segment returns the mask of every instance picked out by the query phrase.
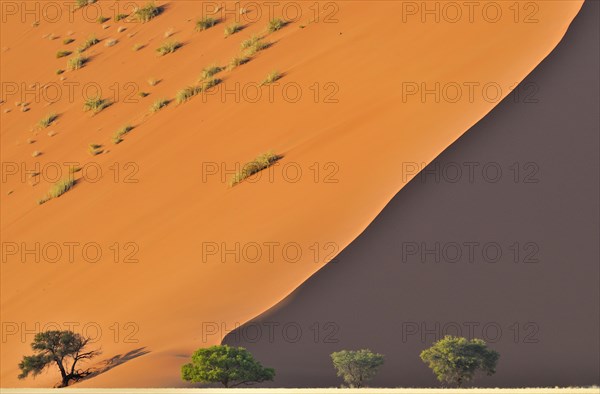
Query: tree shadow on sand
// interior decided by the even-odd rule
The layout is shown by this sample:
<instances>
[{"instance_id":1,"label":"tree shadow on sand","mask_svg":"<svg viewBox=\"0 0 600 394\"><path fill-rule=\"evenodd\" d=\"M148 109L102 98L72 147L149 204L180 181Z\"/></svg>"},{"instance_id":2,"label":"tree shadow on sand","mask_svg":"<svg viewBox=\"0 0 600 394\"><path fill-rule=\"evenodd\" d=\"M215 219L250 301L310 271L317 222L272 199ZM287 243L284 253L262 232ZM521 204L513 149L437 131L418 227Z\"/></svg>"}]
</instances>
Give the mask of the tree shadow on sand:
<instances>
[{"instance_id":1,"label":"tree shadow on sand","mask_svg":"<svg viewBox=\"0 0 600 394\"><path fill-rule=\"evenodd\" d=\"M106 372L126 362L149 353L151 352L144 347L142 347L130 351L124 354L119 354L107 359L100 362L92 368L90 369L89 373L85 378L80 380L81 381L87 380Z\"/></svg>"}]
</instances>

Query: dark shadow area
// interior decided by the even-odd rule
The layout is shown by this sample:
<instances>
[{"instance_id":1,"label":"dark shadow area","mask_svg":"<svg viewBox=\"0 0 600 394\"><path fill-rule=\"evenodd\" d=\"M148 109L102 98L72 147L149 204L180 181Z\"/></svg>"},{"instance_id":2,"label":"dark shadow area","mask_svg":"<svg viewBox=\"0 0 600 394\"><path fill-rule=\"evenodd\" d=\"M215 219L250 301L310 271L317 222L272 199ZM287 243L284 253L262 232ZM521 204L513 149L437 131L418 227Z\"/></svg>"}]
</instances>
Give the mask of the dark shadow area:
<instances>
[{"instance_id":1,"label":"dark shadow area","mask_svg":"<svg viewBox=\"0 0 600 394\"><path fill-rule=\"evenodd\" d=\"M228 335L222 342L247 348L262 364L277 370L273 387L330 387L342 384L331 363L330 354L341 349L369 348L385 355L385 363L370 385L374 387L435 387L442 386L419 357L421 351L446 334L482 338L501 355L495 376L477 378L473 385L481 387L541 387L598 385L600 381L599 206L600 83L599 78L599 1L586 1L560 45L502 103L431 163L396 196L366 230L332 262L308 280L281 303ZM399 180L406 169L398 169Z\"/></svg>"}]
</instances>

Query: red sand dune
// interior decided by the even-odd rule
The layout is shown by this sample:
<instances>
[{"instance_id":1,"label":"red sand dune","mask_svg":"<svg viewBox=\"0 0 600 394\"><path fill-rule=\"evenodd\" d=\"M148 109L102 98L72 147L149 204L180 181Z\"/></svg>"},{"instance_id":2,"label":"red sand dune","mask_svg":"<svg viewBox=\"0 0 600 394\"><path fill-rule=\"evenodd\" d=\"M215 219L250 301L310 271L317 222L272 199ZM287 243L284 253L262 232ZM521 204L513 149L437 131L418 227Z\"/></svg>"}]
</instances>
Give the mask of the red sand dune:
<instances>
[{"instance_id":1,"label":"red sand dune","mask_svg":"<svg viewBox=\"0 0 600 394\"><path fill-rule=\"evenodd\" d=\"M354 239L416 172L415 168L429 162L495 106L557 45L583 1L539 1L515 14L503 3L503 16L494 24L476 11L472 24L464 15L459 22L422 23L422 11L401 2L342 2L317 4L319 19L314 22L315 4L302 1L302 18L265 37L274 44L240 67L218 74L224 81L214 94L195 97L185 104L173 103L154 115L147 110L158 97L174 98L177 91L197 81L203 68L213 63L224 65L240 51L240 42L253 34L263 34L270 14L265 6L261 17L233 36L223 37L223 28L239 16L242 23L257 13L221 15L225 20L207 31L194 32L194 21L203 14L201 2L170 1L161 15L146 24L107 21L105 30L100 23L85 21L81 9L52 22L41 18L37 27L5 12L1 31L3 103L0 107L3 178L1 200L3 254L1 304L3 331L0 378L2 387L52 386L58 378L53 371L34 380L17 381L17 364L28 351L33 334L23 331L56 322L63 328L72 321L92 335L95 327L103 330L97 344L104 351L98 362L141 348L148 352L79 385L86 387L139 387L180 386L179 369L194 349L219 342L221 334L203 338L203 323L214 322L231 329L276 304ZM58 163L66 176L66 162L79 162L85 171L77 172L75 189L40 206L35 203L49 190L48 174L34 185L8 164L25 164L27 169L51 170L50 163ZM285 157L257 182L245 182L231 189L219 174L206 176L205 170L247 161L269 150ZM84 52L92 57L84 68L57 76L56 69L65 68L66 58L56 59L56 51L78 45L93 32L102 41ZM82 85L97 82L105 97L114 99L114 86L121 93L115 103L95 116L83 111ZM50 105L39 95L22 98L9 92L7 82L26 86L56 82L63 93L59 101ZM235 262L234 255L210 255L203 263L203 244L229 248L259 244L262 255L254 262ZM285 74L276 87L262 87L262 96L255 102L221 92L247 89L248 96L273 69ZM183 46L174 53L160 58L155 51L170 29ZM407 88L422 87L430 89L440 82L446 95L437 103L432 95L403 95ZM115 16L115 1L106 1L88 7L89 16L100 7L104 16ZM135 127L120 145L111 144L112 133L128 123ZM60 116L47 130L33 130L37 122L51 111ZM281 98L284 86L303 92L297 103ZM89 143L102 144L106 152L92 158L87 151ZM52 243L58 242L62 256L56 264L49 261ZM45 256L20 255L38 243ZM452 103L454 85L460 85L463 95ZM92 264L94 244L100 245L100 260ZM28 101L30 110L22 113L14 102ZM136 89L150 93L145 99L135 95L125 100ZM139 262L128 264L123 260L130 251ZM76 41L69 46L62 43L70 31ZM71 99L65 83L77 82ZM77 243L71 263L68 243ZM301 256L294 262L294 245L300 246ZM155 87L147 84L149 77L161 80ZM268 244L276 243L271 263ZM110 38L119 40L113 47L104 45ZM140 51L131 51L135 43L146 45ZM95 180L94 168L101 168L101 179ZM275 16L282 16L282 7L274 7ZM303 175L292 183L299 168Z\"/></svg>"}]
</instances>

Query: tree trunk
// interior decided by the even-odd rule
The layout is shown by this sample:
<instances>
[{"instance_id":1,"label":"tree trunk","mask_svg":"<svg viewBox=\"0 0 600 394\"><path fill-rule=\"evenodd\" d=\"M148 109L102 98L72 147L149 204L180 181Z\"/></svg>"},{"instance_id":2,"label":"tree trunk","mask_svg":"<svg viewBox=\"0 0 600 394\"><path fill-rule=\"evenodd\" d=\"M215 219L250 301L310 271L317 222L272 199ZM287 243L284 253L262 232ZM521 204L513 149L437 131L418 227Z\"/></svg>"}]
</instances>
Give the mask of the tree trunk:
<instances>
[{"instance_id":1,"label":"tree trunk","mask_svg":"<svg viewBox=\"0 0 600 394\"><path fill-rule=\"evenodd\" d=\"M66 373L64 366L63 366L61 361L57 359L55 359L55 361L57 364L61 374L62 380L62 386L64 387L68 386L68 383L70 379L68 375Z\"/></svg>"}]
</instances>

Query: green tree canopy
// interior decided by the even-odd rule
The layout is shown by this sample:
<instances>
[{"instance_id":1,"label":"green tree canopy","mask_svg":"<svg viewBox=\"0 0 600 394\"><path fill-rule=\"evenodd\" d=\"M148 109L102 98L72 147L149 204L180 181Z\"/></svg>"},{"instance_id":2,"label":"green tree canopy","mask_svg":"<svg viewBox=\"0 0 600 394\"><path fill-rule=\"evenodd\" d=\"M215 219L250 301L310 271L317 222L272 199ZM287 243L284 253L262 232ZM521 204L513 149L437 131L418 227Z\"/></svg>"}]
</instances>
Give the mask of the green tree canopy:
<instances>
[{"instance_id":1,"label":"green tree canopy","mask_svg":"<svg viewBox=\"0 0 600 394\"><path fill-rule=\"evenodd\" d=\"M384 363L384 357L382 354L374 353L368 349L364 349L355 351L344 350L332 353L331 357L338 376L342 377L348 386L358 388L363 387L364 383L372 379L377 372L379 367Z\"/></svg>"},{"instance_id":2,"label":"green tree canopy","mask_svg":"<svg viewBox=\"0 0 600 394\"><path fill-rule=\"evenodd\" d=\"M440 382L452 383L459 387L472 380L478 371L484 372L489 376L493 375L499 358L499 353L493 350L489 349L484 341L480 339L475 339L469 340L463 337L445 336L444 338L436 342L429 348L421 352L420 356L423 361L429 365Z\"/></svg>"},{"instance_id":3,"label":"green tree canopy","mask_svg":"<svg viewBox=\"0 0 600 394\"><path fill-rule=\"evenodd\" d=\"M183 380L196 383L220 383L227 387L232 387L273 380L275 375L274 369L263 367L244 347L231 347L227 345L219 345L197 350L192 356L192 362L182 366L181 374Z\"/></svg>"},{"instance_id":4,"label":"green tree canopy","mask_svg":"<svg viewBox=\"0 0 600 394\"><path fill-rule=\"evenodd\" d=\"M55 363L61 374L62 381L61 386L66 387L72 379L76 381L89 374L89 371L76 370L76 365L80 360L89 359L99 354L99 350L84 351L90 340L82 336L71 331L47 331L36 334L31 346L35 354L28 356L24 356L19 365L21 372L18 376L19 379L24 379L31 373L33 377L37 376L45 369Z\"/></svg>"}]
</instances>

